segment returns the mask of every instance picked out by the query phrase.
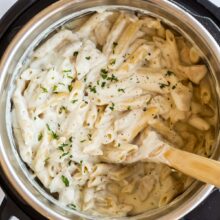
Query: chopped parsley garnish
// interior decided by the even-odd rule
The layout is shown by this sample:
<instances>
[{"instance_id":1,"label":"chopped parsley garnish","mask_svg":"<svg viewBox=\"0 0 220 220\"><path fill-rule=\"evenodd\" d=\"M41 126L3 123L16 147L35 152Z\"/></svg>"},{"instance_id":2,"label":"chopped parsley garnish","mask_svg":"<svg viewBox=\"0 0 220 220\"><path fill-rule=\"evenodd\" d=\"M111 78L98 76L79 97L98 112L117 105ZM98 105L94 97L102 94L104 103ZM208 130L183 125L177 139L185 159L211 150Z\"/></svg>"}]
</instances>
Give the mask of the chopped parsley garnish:
<instances>
[{"instance_id":1,"label":"chopped parsley garnish","mask_svg":"<svg viewBox=\"0 0 220 220\"><path fill-rule=\"evenodd\" d=\"M113 111L114 110L115 104L113 102L111 106L108 107Z\"/></svg>"},{"instance_id":2,"label":"chopped parsley garnish","mask_svg":"<svg viewBox=\"0 0 220 220\"><path fill-rule=\"evenodd\" d=\"M52 131L51 130L48 124L46 124L46 126L48 130L48 131Z\"/></svg>"},{"instance_id":3,"label":"chopped parsley garnish","mask_svg":"<svg viewBox=\"0 0 220 220\"><path fill-rule=\"evenodd\" d=\"M166 87L169 87L170 86L170 82L168 81L167 83L169 84L159 83L160 88L162 89Z\"/></svg>"},{"instance_id":4,"label":"chopped parsley garnish","mask_svg":"<svg viewBox=\"0 0 220 220\"><path fill-rule=\"evenodd\" d=\"M66 78L73 79L73 77L69 75L66 76L68 77Z\"/></svg>"},{"instance_id":5,"label":"chopped parsley garnish","mask_svg":"<svg viewBox=\"0 0 220 220\"><path fill-rule=\"evenodd\" d=\"M72 84L71 84L67 86L69 87L68 88L69 92L71 92L73 88Z\"/></svg>"},{"instance_id":6,"label":"chopped parsley garnish","mask_svg":"<svg viewBox=\"0 0 220 220\"><path fill-rule=\"evenodd\" d=\"M65 84L63 83L59 83L57 84L65 86Z\"/></svg>"},{"instance_id":7,"label":"chopped parsley garnish","mask_svg":"<svg viewBox=\"0 0 220 220\"><path fill-rule=\"evenodd\" d=\"M50 158L51 157L47 157L44 161L46 164Z\"/></svg>"},{"instance_id":8,"label":"chopped parsley garnish","mask_svg":"<svg viewBox=\"0 0 220 220\"><path fill-rule=\"evenodd\" d=\"M63 70L64 74L65 73L71 72L71 69L66 69L68 70Z\"/></svg>"},{"instance_id":9,"label":"chopped parsley garnish","mask_svg":"<svg viewBox=\"0 0 220 220\"><path fill-rule=\"evenodd\" d=\"M63 153L60 157L60 159L63 157L67 156L69 153L70 152L67 152Z\"/></svg>"},{"instance_id":10,"label":"chopped parsley garnish","mask_svg":"<svg viewBox=\"0 0 220 220\"><path fill-rule=\"evenodd\" d=\"M66 143L62 143L59 147L58 145L58 149L62 151L64 151L64 147L67 147L69 145Z\"/></svg>"},{"instance_id":11,"label":"chopped parsley garnish","mask_svg":"<svg viewBox=\"0 0 220 220\"><path fill-rule=\"evenodd\" d=\"M100 75L103 79L107 79L107 77L108 71L105 69L101 69L100 74Z\"/></svg>"},{"instance_id":12,"label":"chopped parsley garnish","mask_svg":"<svg viewBox=\"0 0 220 220\"><path fill-rule=\"evenodd\" d=\"M175 73L171 71L168 70L165 75L166 76L176 75L175 74Z\"/></svg>"},{"instance_id":13,"label":"chopped parsley garnish","mask_svg":"<svg viewBox=\"0 0 220 220\"><path fill-rule=\"evenodd\" d=\"M61 112L67 113L68 112L66 107L65 106L61 106L59 110L59 114L63 113Z\"/></svg>"},{"instance_id":14,"label":"chopped parsley garnish","mask_svg":"<svg viewBox=\"0 0 220 220\"><path fill-rule=\"evenodd\" d=\"M73 54L73 56L77 56L79 52L77 51L76 50Z\"/></svg>"},{"instance_id":15,"label":"chopped parsley garnish","mask_svg":"<svg viewBox=\"0 0 220 220\"><path fill-rule=\"evenodd\" d=\"M59 136L53 131L51 129L47 123L46 126L49 132L50 130L51 134L51 135L53 139L59 139Z\"/></svg>"},{"instance_id":16,"label":"chopped parsley garnish","mask_svg":"<svg viewBox=\"0 0 220 220\"><path fill-rule=\"evenodd\" d=\"M125 90L121 88L120 89L119 87L118 92L122 92L125 93Z\"/></svg>"},{"instance_id":17,"label":"chopped parsley garnish","mask_svg":"<svg viewBox=\"0 0 220 220\"><path fill-rule=\"evenodd\" d=\"M131 110L131 106L129 106L128 105L127 110Z\"/></svg>"},{"instance_id":18,"label":"chopped parsley garnish","mask_svg":"<svg viewBox=\"0 0 220 220\"><path fill-rule=\"evenodd\" d=\"M71 144L72 142L72 137L71 137L68 139Z\"/></svg>"},{"instance_id":19,"label":"chopped parsley garnish","mask_svg":"<svg viewBox=\"0 0 220 220\"><path fill-rule=\"evenodd\" d=\"M88 134L88 138L90 142L92 139L91 140L92 135L90 134Z\"/></svg>"},{"instance_id":20,"label":"chopped parsley garnish","mask_svg":"<svg viewBox=\"0 0 220 220\"><path fill-rule=\"evenodd\" d=\"M84 80L85 83L87 81L87 77L85 76L83 80Z\"/></svg>"},{"instance_id":21,"label":"chopped parsley garnish","mask_svg":"<svg viewBox=\"0 0 220 220\"><path fill-rule=\"evenodd\" d=\"M113 42L113 49L119 44L117 42Z\"/></svg>"},{"instance_id":22,"label":"chopped parsley garnish","mask_svg":"<svg viewBox=\"0 0 220 220\"><path fill-rule=\"evenodd\" d=\"M118 44L117 42L113 42L112 49L113 47L113 55L115 53L115 49Z\"/></svg>"},{"instance_id":23,"label":"chopped parsley garnish","mask_svg":"<svg viewBox=\"0 0 220 220\"><path fill-rule=\"evenodd\" d=\"M113 81L117 82L118 81L118 77L117 79L113 73L110 78L109 76L107 79L108 80L110 80L112 82Z\"/></svg>"},{"instance_id":24,"label":"chopped parsley garnish","mask_svg":"<svg viewBox=\"0 0 220 220\"><path fill-rule=\"evenodd\" d=\"M58 87L57 85L54 85L52 89L53 92L57 92L56 91Z\"/></svg>"},{"instance_id":25,"label":"chopped parsley garnish","mask_svg":"<svg viewBox=\"0 0 220 220\"><path fill-rule=\"evenodd\" d=\"M48 90L44 87L40 86L40 87L43 91L44 93L48 93Z\"/></svg>"},{"instance_id":26,"label":"chopped parsley garnish","mask_svg":"<svg viewBox=\"0 0 220 220\"><path fill-rule=\"evenodd\" d=\"M110 61L110 65L114 65L116 63L116 59L111 59Z\"/></svg>"},{"instance_id":27,"label":"chopped parsley garnish","mask_svg":"<svg viewBox=\"0 0 220 220\"><path fill-rule=\"evenodd\" d=\"M43 137L43 135L41 131L38 136L38 141L41 141Z\"/></svg>"},{"instance_id":28,"label":"chopped parsley garnish","mask_svg":"<svg viewBox=\"0 0 220 220\"><path fill-rule=\"evenodd\" d=\"M122 144L118 143L118 147L122 146L120 145Z\"/></svg>"},{"instance_id":29,"label":"chopped parsley garnish","mask_svg":"<svg viewBox=\"0 0 220 220\"><path fill-rule=\"evenodd\" d=\"M76 99L74 100L72 100L71 103L73 104L77 102L79 100Z\"/></svg>"},{"instance_id":30,"label":"chopped parsley garnish","mask_svg":"<svg viewBox=\"0 0 220 220\"><path fill-rule=\"evenodd\" d=\"M58 134L53 131L52 130L51 136L52 134L52 138L58 140L59 138Z\"/></svg>"},{"instance_id":31,"label":"chopped parsley garnish","mask_svg":"<svg viewBox=\"0 0 220 220\"><path fill-rule=\"evenodd\" d=\"M104 88L106 84L106 82L102 82L101 87Z\"/></svg>"},{"instance_id":32,"label":"chopped parsley garnish","mask_svg":"<svg viewBox=\"0 0 220 220\"><path fill-rule=\"evenodd\" d=\"M69 185L69 180L63 175L62 174L61 179L62 181L67 188Z\"/></svg>"},{"instance_id":33,"label":"chopped parsley garnish","mask_svg":"<svg viewBox=\"0 0 220 220\"><path fill-rule=\"evenodd\" d=\"M173 91L176 87L176 85L172 86L172 87Z\"/></svg>"},{"instance_id":34,"label":"chopped parsley garnish","mask_svg":"<svg viewBox=\"0 0 220 220\"><path fill-rule=\"evenodd\" d=\"M109 71L105 69L101 69L101 73L107 74L108 72Z\"/></svg>"},{"instance_id":35,"label":"chopped parsley garnish","mask_svg":"<svg viewBox=\"0 0 220 220\"><path fill-rule=\"evenodd\" d=\"M79 142L83 143L87 140L84 140L86 139L82 140Z\"/></svg>"},{"instance_id":36,"label":"chopped parsley garnish","mask_svg":"<svg viewBox=\"0 0 220 220\"><path fill-rule=\"evenodd\" d=\"M79 166L82 170L83 161L81 160L80 160L79 165Z\"/></svg>"},{"instance_id":37,"label":"chopped parsley garnish","mask_svg":"<svg viewBox=\"0 0 220 220\"><path fill-rule=\"evenodd\" d=\"M71 209L76 210L76 205L74 204L68 204L67 207Z\"/></svg>"},{"instance_id":38,"label":"chopped parsley garnish","mask_svg":"<svg viewBox=\"0 0 220 220\"><path fill-rule=\"evenodd\" d=\"M85 56L85 59L90 60L91 58L91 56L87 56L86 58Z\"/></svg>"},{"instance_id":39,"label":"chopped parsley garnish","mask_svg":"<svg viewBox=\"0 0 220 220\"><path fill-rule=\"evenodd\" d=\"M168 85L161 83L159 83L159 84L161 89L162 89Z\"/></svg>"},{"instance_id":40,"label":"chopped parsley garnish","mask_svg":"<svg viewBox=\"0 0 220 220\"><path fill-rule=\"evenodd\" d=\"M96 93L97 91L96 90L96 86L89 85L89 87L87 88L89 88L91 92Z\"/></svg>"}]
</instances>

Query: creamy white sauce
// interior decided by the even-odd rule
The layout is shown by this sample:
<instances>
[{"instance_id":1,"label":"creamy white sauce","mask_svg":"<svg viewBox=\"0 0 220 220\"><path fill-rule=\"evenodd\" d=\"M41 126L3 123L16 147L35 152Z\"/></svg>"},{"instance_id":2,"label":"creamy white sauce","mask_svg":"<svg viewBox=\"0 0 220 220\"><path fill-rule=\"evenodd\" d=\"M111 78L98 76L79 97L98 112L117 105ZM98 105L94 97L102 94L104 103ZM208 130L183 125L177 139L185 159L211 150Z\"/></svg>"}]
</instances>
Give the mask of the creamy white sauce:
<instances>
[{"instance_id":1,"label":"creamy white sauce","mask_svg":"<svg viewBox=\"0 0 220 220\"><path fill-rule=\"evenodd\" d=\"M169 166L153 163L163 159L163 152L155 158L150 158L155 162L148 162L142 161L162 143L155 132L176 147L206 156L211 156L211 148L214 138L214 127L210 122L215 116L215 109L209 84L207 67L202 63L199 51L195 60L190 54L191 50L195 51L191 44L182 37L174 35L171 30L165 28L158 19L145 16L139 16L123 11L109 12L101 9L77 30L61 30L34 51L26 68L17 79L16 89L13 95L13 127L19 150L21 156L43 184L52 193L58 193L60 203L73 209L80 210L96 215L111 216L120 216L135 215L167 204L184 191L191 184L192 179L178 172L173 172ZM195 106L203 107L195 111ZM128 160L135 164L127 164ZM193 74L197 69L198 75Z\"/></svg>"}]
</instances>

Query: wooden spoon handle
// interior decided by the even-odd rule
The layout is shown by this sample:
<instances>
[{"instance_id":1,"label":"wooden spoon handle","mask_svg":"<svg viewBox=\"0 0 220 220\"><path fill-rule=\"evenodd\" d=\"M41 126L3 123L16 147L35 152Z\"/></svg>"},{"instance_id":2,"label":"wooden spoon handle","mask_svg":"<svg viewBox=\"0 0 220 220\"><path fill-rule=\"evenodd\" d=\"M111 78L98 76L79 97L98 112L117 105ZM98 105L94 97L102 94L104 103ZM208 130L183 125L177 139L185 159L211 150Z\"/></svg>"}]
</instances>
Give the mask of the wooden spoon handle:
<instances>
[{"instance_id":1,"label":"wooden spoon handle","mask_svg":"<svg viewBox=\"0 0 220 220\"><path fill-rule=\"evenodd\" d=\"M188 175L206 183L208 183L214 185L219 188L220 188L220 162L210 159L191 153L187 152L171 147L165 151L163 154L164 158L166 159L168 163L167 164L172 167Z\"/></svg>"}]
</instances>

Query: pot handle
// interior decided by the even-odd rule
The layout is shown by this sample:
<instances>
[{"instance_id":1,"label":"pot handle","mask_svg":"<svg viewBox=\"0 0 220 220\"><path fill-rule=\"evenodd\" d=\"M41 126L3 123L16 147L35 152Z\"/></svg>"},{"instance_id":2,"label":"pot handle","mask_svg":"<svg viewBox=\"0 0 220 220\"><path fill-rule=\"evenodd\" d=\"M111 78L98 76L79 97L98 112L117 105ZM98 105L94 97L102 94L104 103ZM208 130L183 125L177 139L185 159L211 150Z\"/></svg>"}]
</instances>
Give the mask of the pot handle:
<instances>
[{"instance_id":1,"label":"pot handle","mask_svg":"<svg viewBox=\"0 0 220 220\"><path fill-rule=\"evenodd\" d=\"M178 6L183 9L190 14L200 22L209 32L215 39L218 44L220 45L220 26L219 26L209 17L208 17L205 15L198 14L196 11L191 8L192 10L188 9L190 8L190 5L188 1L184 5L179 2L183 2L182 1L176 0L169 0ZM219 8L216 6L212 5L212 8L208 7L206 7L212 15L216 16L214 18L217 22L219 18L220 19L220 8ZM203 5L204 7L204 4L202 4L202 1L199 1L199 3ZM213 12L213 8L215 8L215 13ZM215 15L216 13L218 16L218 17ZM206 3L207 5L207 0ZM218 21L220 22L220 20Z\"/></svg>"},{"instance_id":2,"label":"pot handle","mask_svg":"<svg viewBox=\"0 0 220 220\"><path fill-rule=\"evenodd\" d=\"M213 14L218 20L220 23L220 3L216 1L215 3L212 3L211 0L196 0L201 4Z\"/></svg>"},{"instance_id":3,"label":"pot handle","mask_svg":"<svg viewBox=\"0 0 220 220\"><path fill-rule=\"evenodd\" d=\"M1 39L3 35L14 21L19 18L19 16L33 4L37 0L25 0L21 1L17 1L6 13L0 20L0 39Z\"/></svg>"},{"instance_id":4,"label":"pot handle","mask_svg":"<svg viewBox=\"0 0 220 220\"><path fill-rule=\"evenodd\" d=\"M215 39L218 44L220 45L220 29L218 25L211 19L208 17L202 16L192 13L191 13L202 25L206 27L206 28L209 32Z\"/></svg>"},{"instance_id":5,"label":"pot handle","mask_svg":"<svg viewBox=\"0 0 220 220\"><path fill-rule=\"evenodd\" d=\"M21 211L22 210L18 208L11 199L5 197L0 207L0 219L3 220L8 220L13 218L11 217L15 217L20 220L31 220L31 218L30 218L25 214Z\"/></svg>"}]
</instances>

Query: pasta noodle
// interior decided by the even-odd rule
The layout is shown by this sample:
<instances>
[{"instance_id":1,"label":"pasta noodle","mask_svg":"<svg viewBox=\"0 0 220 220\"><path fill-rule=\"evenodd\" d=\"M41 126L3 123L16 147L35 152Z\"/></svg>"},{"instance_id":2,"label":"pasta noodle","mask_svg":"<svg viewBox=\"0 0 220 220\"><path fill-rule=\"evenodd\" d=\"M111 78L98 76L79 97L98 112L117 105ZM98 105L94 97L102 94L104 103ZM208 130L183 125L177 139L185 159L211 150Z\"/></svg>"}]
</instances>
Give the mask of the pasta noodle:
<instances>
[{"instance_id":1,"label":"pasta noodle","mask_svg":"<svg viewBox=\"0 0 220 220\"><path fill-rule=\"evenodd\" d=\"M166 205L185 190L194 180L164 165L154 163L143 159L149 152L146 146L150 147L155 144L156 133L160 134L175 147L191 152L207 156L211 156L213 148L216 113L216 106L213 99L208 78L208 69L203 62L200 52L189 42L158 19L149 16L123 11L103 11L87 16L84 23L70 24L65 25L36 49L30 57L28 66L23 69L16 81L15 90L12 98L13 104L12 114L13 122L13 130L21 157L44 186L52 193L56 193L61 204L71 209L87 212L91 215L108 216L115 217L136 215L151 209ZM134 155L141 157L139 161L132 164L128 163L129 159L134 159ZM157 157L152 153L151 157Z\"/></svg>"}]
</instances>

